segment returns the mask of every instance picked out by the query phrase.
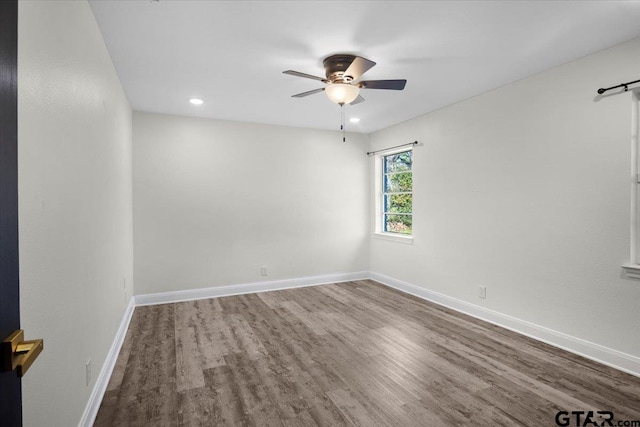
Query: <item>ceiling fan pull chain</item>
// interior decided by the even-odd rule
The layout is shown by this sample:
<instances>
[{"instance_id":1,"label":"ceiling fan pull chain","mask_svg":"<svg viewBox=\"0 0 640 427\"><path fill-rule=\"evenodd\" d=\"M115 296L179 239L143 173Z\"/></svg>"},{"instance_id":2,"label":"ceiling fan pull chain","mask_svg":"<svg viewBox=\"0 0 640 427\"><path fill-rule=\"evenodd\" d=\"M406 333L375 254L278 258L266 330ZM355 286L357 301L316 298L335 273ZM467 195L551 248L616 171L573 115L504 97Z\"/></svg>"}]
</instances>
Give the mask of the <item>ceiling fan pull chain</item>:
<instances>
[{"instance_id":1,"label":"ceiling fan pull chain","mask_svg":"<svg viewBox=\"0 0 640 427\"><path fill-rule=\"evenodd\" d=\"M343 136L343 142L346 142L345 129L345 120L344 107L344 103L340 103L341 111L341 128Z\"/></svg>"}]
</instances>

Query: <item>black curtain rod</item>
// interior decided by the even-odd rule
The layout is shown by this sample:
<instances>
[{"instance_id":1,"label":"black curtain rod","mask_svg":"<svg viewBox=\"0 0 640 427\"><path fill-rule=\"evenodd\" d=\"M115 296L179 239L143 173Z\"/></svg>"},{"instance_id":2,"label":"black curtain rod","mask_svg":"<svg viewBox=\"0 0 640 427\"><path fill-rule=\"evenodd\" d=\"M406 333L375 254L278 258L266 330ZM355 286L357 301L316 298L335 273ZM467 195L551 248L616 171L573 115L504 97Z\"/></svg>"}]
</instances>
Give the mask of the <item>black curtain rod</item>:
<instances>
[{"instance_id":1,"label":"black curtain rod","mask_svg":"<svg viewBox=\"0 0 640 427\"><path fill-rule=\"evenodd\" d=\"M624 83L614 86L607 88L601 88L597 90L597 94L602 94L607 91L618 88L623 87L625 92L628 91L628 85L634 84L640 82L640 80L635 80L637 81L627 82L629 83Z\"/></svg>"},{"instance_id":2,"label":"black curtain rod","mask_svg":"<svg viewBox=\"0 0 640 427\"><path fill-rule=\"evenodd\" d=\"M396 148L412 145L417 145L418 143L418 141L414 141L414 142L399 145L387 148L365 153L368 155L370 155L385 151L390 150Z\"/></svg>"}]
</instances>

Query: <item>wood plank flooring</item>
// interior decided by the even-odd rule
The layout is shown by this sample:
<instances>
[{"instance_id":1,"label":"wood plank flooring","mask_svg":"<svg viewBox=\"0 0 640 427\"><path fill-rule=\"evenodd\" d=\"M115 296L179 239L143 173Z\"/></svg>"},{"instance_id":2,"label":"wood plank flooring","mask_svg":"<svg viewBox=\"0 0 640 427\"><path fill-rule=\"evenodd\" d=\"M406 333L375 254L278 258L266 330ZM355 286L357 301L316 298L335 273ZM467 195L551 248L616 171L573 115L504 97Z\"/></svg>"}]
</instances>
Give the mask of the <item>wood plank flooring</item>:
<instances>
[{"instance_id":1,"label":"wood plank flooring","mask_svg":"<svg viewBox=\"0 0 640 427\"><path fill-rule=\"evenodd\" d=\"M616 420L640 420L640 379L624 373L370 281L357 281L337 284L136 308L122 349L94 426L341 426L554 426L557 411L612 411Z\"/></svg>"}]
</instances>

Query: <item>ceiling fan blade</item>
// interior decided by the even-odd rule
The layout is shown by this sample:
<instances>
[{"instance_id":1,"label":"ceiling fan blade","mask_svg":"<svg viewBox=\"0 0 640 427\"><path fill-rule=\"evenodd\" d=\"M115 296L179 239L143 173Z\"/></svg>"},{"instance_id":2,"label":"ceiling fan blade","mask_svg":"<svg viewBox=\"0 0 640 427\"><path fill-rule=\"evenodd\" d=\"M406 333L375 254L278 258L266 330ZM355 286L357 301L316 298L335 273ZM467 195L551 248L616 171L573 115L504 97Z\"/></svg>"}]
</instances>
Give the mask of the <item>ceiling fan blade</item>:
<instances>
[{"instance_id":1,"label":"ceiling fan blade","mask_svg":"<svg viewBox=\"0 0 640 427\"><path fill-rule=\"evenodd\" d=\"M308 96L325 90L325 88L319 88L313 90L293 95L291 96L294 97L299 98Z\"/></svg>"},{"instance_id":2,"label":"ceiling fan blade","mask_svg":"<svg viewBox=\"0 0 640 427\"><path fill-rule=\"evenodd\" d=\"M354 80L356 80L371 68L376 65L376 63L367 59L357 56L349 66L344 73L345 76L350 76Z\"/></svg>"},{"instance_id":3,"label":"ceiling fan blade","mask_svg":"<svg viewBox=\"0 0 640 427\"><path fill-rule=\"evenodd\" d=\"M370 89L378 89L399 90L403 90L406 84L407 80L373 80L369 81L362 81L358 84L361 88Z\"/></svg>"},{"instance_id":4,"label":"ceiling fan blade","mask_svg":"<svg viewBox=\"0 0 640 427\"><path fill-rule=\"evenodd\" d=\"M328 81L324 78L315 76L304 73L299 72L292 70L286 70L288 71L283 71L284 74L286 74L300 77L307 78L324 82L326 83Z\"/></svg>"},{"instance_id":5,"label":"ceiling fan blade","mask_svg":"<svg viewBox=\"0 0 640 427\"><path fill-rule=\"evenodd\" d=\"M353 101L348 105L355 105L365 101L365 100L361 95L357 95L359 96Z\"/></svg>"}]
</instances>

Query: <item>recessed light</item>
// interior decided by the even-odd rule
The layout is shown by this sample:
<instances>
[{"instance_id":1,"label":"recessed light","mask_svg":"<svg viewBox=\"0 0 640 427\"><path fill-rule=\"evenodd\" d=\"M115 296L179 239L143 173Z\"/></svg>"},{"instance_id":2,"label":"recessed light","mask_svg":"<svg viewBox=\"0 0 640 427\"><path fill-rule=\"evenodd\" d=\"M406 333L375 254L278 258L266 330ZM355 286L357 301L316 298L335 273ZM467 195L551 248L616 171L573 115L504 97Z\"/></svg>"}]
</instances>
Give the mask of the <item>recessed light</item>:
<instances>
[{"instance_id":1,"label":"recessed light","mask_svg":"<svg viewBox=\"0 0 640 427\"><path fill-rule=\"evenodd\" d=\"M201 105L205 102L201 99L196 98L193 98L189 99L189 102L194 105Z\"/></svg>"},{"instance_id":2,"label":"recessed light","mask_svg":"<svg viewBox=\"0 0 640 427\"><path fill-rule=\"evenodd\" d=\"M354 117L353 117L348 120L352 123L356 123L360 122L360 118Z\"/></svg>"}]
</instances>

